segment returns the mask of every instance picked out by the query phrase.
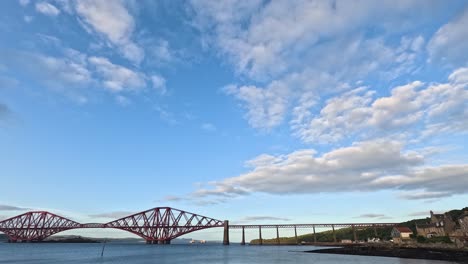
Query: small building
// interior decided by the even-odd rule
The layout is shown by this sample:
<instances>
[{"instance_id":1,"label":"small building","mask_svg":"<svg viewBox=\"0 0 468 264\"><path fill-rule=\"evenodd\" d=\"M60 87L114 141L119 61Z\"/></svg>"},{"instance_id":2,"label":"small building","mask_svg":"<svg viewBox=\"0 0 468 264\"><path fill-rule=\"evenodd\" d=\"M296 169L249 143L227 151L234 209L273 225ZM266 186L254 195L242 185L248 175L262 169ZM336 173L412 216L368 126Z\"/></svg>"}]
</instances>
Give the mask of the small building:
<instances>
[{"instance_id":1,"label":"small building","mask_svg":"<svg viewBox=\"0 0 468 264\"><path fill-rule=\"evenodd\" d=\"M416 229L418 236L422 236L428 238L440 236L444 236L445 234L444 228L441 226L437 226L436 224L432 223L428 224L422 224L416 225Z\"/></svg>"},{"instance_id":2,"label":"small building","mask_svg":"<svg viewBox=\"0 0 468 264\"><path fill-rule=\"evenodd\" d=\"M456 228L456 224L451 217L447 213L443 214L434 214L433 211L430 211L431 224L435 224L436 227L440 227L443 228L444 232L441 236L446 236L452 233Z\"/></svg>"},{"instance_id":3,"label":"small building","mask_svg":"<svg viewBox=\"0 0 468 264\"><path fill-rule=\"evenodd\" d=\"M413 235L413 231L410 228L406 227L394 227L391 232L391 235L393 239L394 243L401 243L402 241L411 239L411 237L409 236Z\"/></svg>"}]
</instances>

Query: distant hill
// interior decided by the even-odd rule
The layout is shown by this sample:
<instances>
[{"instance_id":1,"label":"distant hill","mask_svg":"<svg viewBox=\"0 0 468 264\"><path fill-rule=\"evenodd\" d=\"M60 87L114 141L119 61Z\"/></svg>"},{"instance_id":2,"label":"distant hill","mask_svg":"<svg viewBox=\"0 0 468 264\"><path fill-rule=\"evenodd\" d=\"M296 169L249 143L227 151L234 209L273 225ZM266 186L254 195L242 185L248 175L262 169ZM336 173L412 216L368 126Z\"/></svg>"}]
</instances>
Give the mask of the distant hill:
<instances>
[{"instance_id":1,"label":"distant hill","mask_svg":"<svg viewBox=\"0 0 468 264\"><path fill-rule=\"evenodd\" d=\"M335 231L336 237L338 241L345 239L353 240L354 237L352 228L343 228L341 229L336 229ZM363 241L369 238L374 238L375 236L373 228L364 228L360 229L356 229L357 239ZM409 227L416 234L416 224L425 224L430 221L429 217L425 218L415 219L400 223L399 225ZM329 230L330 231L316 232L317 242L333 242L333 232ZM392 228L388 227L388 228L377 228L378 237L381 239L387 240L391 239L390 234ZM314 242L314 237L313 233L298 236L298 241L301 242L303 241L309 243ZM458 210L452 210L447 212L455 221L465 210L468 211L468 207ZM296 242L295 237L280 237L280 243L285 244L295 244ZM276 238L271 239L263 239L263 244L276 244L277 242ZM260 239L255 239L250 242L252 244L258 244Z\"/></svg>"}]
</instances>

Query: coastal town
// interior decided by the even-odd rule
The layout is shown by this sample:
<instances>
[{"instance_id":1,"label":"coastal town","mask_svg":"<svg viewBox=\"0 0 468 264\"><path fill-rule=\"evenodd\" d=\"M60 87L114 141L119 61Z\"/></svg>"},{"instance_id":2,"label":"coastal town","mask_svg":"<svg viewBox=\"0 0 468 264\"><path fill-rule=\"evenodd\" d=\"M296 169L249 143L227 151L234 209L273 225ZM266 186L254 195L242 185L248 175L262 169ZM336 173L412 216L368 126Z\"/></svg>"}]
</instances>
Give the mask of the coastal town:
<instances>
[{"instance_id":1,"label":"coastal town","mask_svg":"<svg viewBox=\"0 0 468 264\"><path fill-rule=\"evenodd\" d=\"M392 229L391 233L392 241L398 244L404 243L425 242L453 243L456 247L461 248L468 246L468 211L464 210L462 214L454 218L450 213L437 214L430 210L429 222L415 225L416 233L413 232L413 230L406 226L397 226Z\"/></svg>"}]
</instances>

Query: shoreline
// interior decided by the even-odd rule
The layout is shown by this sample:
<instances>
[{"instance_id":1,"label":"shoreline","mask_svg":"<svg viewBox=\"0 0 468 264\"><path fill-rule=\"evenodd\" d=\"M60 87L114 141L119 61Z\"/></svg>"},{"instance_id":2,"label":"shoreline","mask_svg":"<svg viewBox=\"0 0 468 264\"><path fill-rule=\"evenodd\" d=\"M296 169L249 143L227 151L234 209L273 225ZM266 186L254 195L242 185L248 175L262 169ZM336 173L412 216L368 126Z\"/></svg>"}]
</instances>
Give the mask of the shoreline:
<instances>
[{"instance_id":1,"label":"shoreline","mask_svg":"<svg viewBox=\"0 0 468 264\"><path fill-rule=\"evenodd\" d=\"M450 261L460 263L468 263L468 251L464 250L445 249L429 248L394 247L371 245L364 245L342 245L336 248L328 248L304 251L308 253L327 254L358 255L363 256L371 256L390 257L414 259L441 260L444 261Z\"/></svg>"}]
</instances>

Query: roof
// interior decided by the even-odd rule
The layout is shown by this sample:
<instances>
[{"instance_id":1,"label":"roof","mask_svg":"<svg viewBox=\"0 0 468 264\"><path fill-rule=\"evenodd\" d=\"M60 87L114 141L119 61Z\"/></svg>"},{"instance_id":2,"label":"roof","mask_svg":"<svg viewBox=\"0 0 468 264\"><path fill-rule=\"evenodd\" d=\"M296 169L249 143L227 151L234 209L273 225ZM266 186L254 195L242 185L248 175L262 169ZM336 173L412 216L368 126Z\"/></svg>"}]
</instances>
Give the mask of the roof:
<instances>
[{"instance_id":1,"label":"roof","mask_svg":"<svg viewBox=\"0 0 468 264\"><path fill-rule=\"evenodd\" d=\"M406 227L393 227L396 229L401 233L413 233L413 232L410 228Z\"/></svg>"},{"instance_id":2,"label":"roof","mask_svg":"<svg viewBox=\"0 0 468 264\"><path fill-rule=\"evenodd\" d=\"M432 223L428 224L417 224L417 228L432 228L436 227L436 225Z\"/></svg>"}]
</instances>

